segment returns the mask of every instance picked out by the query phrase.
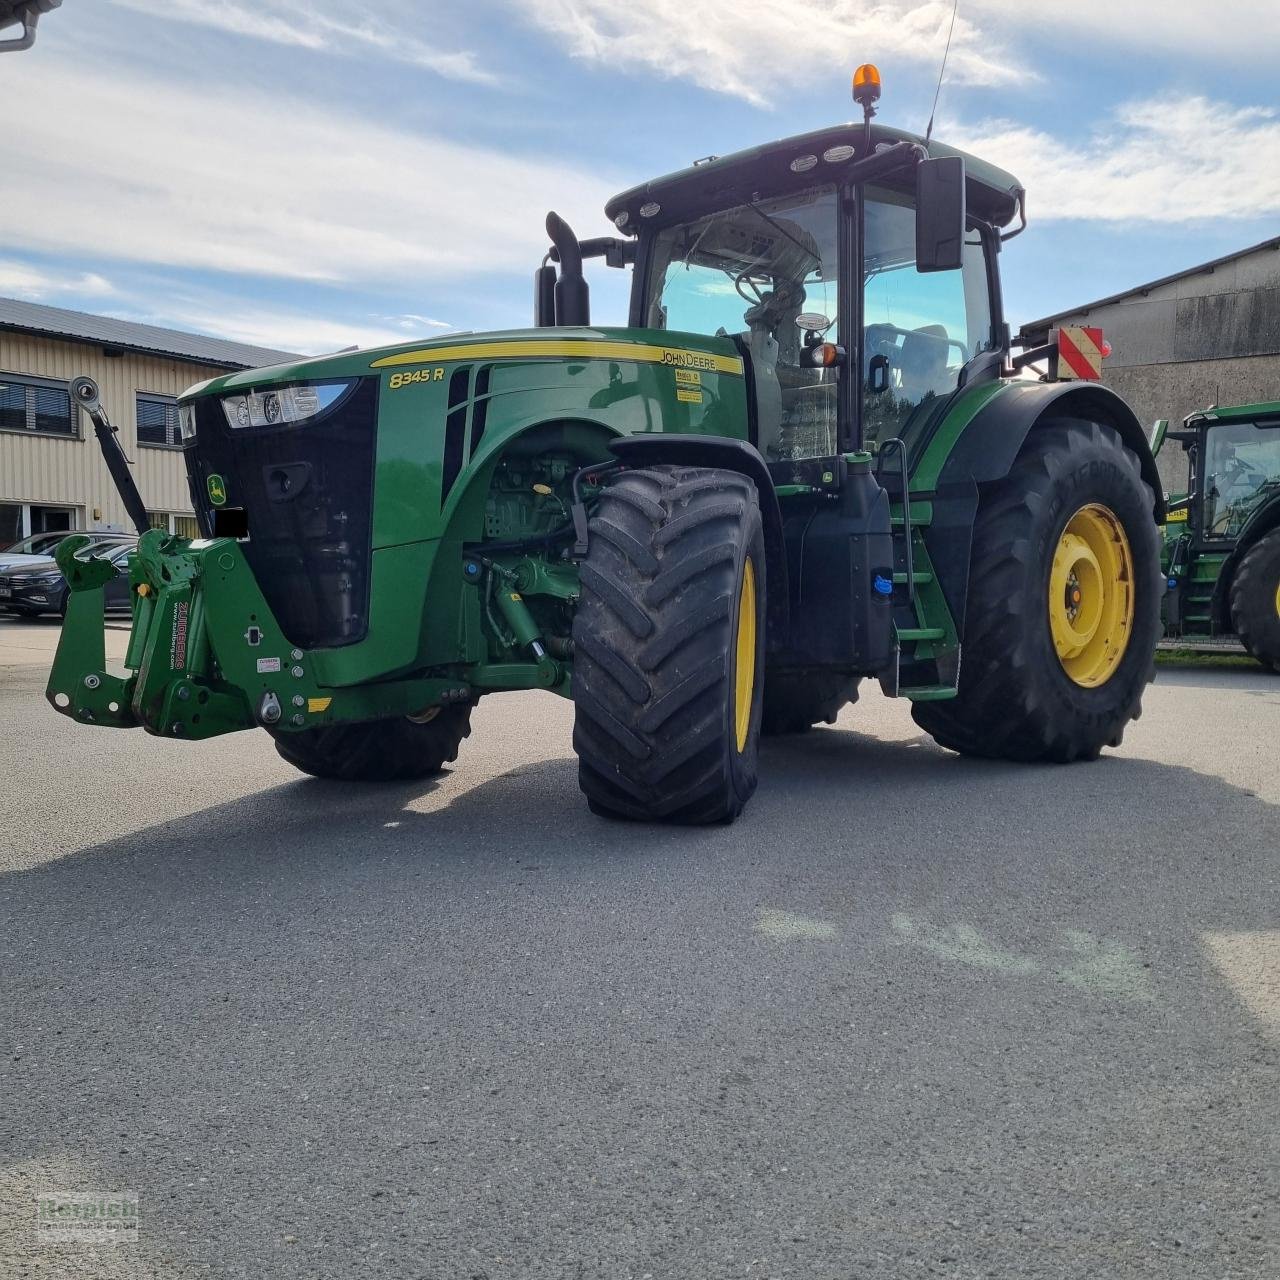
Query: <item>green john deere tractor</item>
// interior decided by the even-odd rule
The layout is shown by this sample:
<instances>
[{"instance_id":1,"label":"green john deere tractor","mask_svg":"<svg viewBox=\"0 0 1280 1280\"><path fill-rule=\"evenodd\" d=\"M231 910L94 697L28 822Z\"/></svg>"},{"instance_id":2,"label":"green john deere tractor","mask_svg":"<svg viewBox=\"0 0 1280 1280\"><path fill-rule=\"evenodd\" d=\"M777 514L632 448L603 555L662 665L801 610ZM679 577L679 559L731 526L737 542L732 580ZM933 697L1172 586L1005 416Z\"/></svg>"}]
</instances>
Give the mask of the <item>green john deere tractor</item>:
<instances>
[{"instance_id":1,"label":"green john deere tractor","mask_svg":"<svg viewBox=\"0 0 1280 1280\"><path fill-rule=\"evenodd\" d=\"M543 689L573 700L580 784L593 811L613 817L698 823L733 820L756 788L759 737L832 721L866 677L912 702L915 720L941 743L962 753L1023 761L1091 760L1138 716L1160 626L1162 497L1150 445L1129 407L1101 385L1018 376L1056 349L1012 350L998 283L1001 241L1025 227L1024 191L1010 174L938 143L871 123L879 84L862 74L863 119L700 163L617 195L606 208L619 235L580 241L556 214L546 220L551 247L535 276L535 327L351 352L220 377L191 388L179 401L185 456L202 539L145 532L129 567L135 610L124 679L105 671L101 586L114 570L68 538L58 556L73 591L47 695L70 718L184 740L261 727L299 770L336 779L405 779L430 774L455 758L478 697L503 690ZM583 260L633 271L628 326L592 327ZM91 381L73 383L141 529L146 517Z\"/></svg>"},{"instance_id":2,"label":"green john deere tractor","mask_svg":"<svg viewBox=\"0 0 1280 1280\"><path fill-rule=\"evenodd\" d=\"M1188 491L1169 498L1164 537L1163 563L1167 577L1165 624L1168 637L1193 641L1235 635L1254 658L1267 667L1280 672L1280 402L1207 409L1189 416L1180 431L1166 431L1166 424L1158 422L1153 443L1157 451L1166 438L1179 440L1188 455Z\"/></svg>"}]
</instances>

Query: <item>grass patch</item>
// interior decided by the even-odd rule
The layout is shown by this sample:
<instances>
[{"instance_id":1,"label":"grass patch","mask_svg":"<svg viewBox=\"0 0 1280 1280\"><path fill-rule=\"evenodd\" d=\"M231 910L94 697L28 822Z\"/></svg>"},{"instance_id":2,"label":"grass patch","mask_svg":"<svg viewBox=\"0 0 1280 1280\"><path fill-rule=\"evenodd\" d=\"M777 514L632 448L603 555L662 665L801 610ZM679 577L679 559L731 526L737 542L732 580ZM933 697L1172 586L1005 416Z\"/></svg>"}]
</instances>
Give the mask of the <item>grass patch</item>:
<instances>
[{"instance_id":1,"label":"grass patch","mask_svg":"<svg viewBox=\"0 0 1280 1280\"><path fill-rule=\"evenodd\" d=\"M1246 654L1230 652L1209 652L1200 650L1177 648L1161 648L1156 651L1156 665L1166 667L1186 667L1257 671L1265 670L1256 660Z\"/></svg>"}]
</instances>

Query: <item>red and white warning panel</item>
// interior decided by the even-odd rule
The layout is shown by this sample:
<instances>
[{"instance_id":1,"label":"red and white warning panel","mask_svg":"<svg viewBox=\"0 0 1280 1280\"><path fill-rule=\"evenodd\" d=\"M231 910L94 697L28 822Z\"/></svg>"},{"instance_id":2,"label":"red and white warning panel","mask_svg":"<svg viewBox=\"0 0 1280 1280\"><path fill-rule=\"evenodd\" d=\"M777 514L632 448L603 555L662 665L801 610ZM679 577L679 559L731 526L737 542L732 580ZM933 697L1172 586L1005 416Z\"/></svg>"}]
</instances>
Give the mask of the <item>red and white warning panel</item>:
<instances>
[{"instance_id":1,"label":"red and white warning panel","mask_svg":"<svg viewBox=\"0 0 1280 1280\"><path fill-rule=\"evenodd\" d=\"M1100 380L1102 376L1102 364L1105 357L1111 354L1112 346L1105 340L1102 328L1087 326L1063 326L1051 332L1051 340L1057 345L1056 379L1061 380Z\"/></svg>"}]
</instances>

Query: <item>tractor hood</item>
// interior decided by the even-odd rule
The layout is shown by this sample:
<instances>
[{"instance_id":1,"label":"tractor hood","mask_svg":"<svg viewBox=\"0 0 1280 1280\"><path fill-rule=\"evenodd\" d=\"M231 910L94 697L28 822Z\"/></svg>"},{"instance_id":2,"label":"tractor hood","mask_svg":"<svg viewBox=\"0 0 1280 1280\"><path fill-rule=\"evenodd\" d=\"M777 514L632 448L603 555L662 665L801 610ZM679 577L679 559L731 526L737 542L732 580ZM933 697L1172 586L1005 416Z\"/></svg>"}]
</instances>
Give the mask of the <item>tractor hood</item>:
<instances>
[{"instance_id":1,"label":"tractor hood","mask_svg":"<svg viewBox=\"0 0 1280 1280\"><path fill-rule=\"evenodd\" d=\"M464 361L505 362L607 360L663 365L742 375L742 362L730 340L701 335L618 328L556 328L455 333L428 340L342 352L232 373L191 386L180 398L185 401L198 397L329 378L339 379L386 373L411 372L418 366L433 366L453 364Z\"/></svg>"}]
</instances>

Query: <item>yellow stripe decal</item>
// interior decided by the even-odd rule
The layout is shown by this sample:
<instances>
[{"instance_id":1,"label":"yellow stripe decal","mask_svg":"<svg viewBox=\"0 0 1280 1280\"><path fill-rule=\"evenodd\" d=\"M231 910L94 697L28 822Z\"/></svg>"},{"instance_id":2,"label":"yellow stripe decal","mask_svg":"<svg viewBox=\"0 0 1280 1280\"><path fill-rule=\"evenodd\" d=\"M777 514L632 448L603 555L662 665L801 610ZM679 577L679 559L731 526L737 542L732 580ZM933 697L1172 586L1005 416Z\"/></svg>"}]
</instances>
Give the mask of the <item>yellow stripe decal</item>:
<instances>
[{"instance_id":1,"label":"yellow stripe decal","mask_svg":"<svg viewBox=\"0 0 1280 1280\"><path fill-rule=\"evenodd\" d=\"M660 364L674 368L698 369L743 376L742 358L689 350L620 341L578 339L558 340L539 339L474 343L454 346L421 349L387 356L373 362L372 369L402 365L480 359L514 359L524 357L601 359Z\"/></svg>"}]
</instances>

